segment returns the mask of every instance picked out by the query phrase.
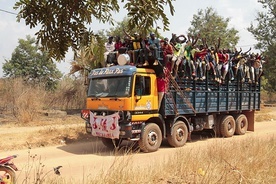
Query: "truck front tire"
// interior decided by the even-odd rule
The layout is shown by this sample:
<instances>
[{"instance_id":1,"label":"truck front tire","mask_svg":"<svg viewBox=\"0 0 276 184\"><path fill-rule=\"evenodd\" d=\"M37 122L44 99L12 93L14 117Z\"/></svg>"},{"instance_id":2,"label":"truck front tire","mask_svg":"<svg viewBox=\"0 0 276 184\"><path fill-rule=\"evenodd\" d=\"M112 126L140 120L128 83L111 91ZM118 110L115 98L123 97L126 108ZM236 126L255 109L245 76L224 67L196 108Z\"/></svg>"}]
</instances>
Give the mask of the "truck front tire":
<instances>
[{"instance_id":1,"label":"truck front tire","mask_svg":"<svg viewBox=\"0 0 276 184\"><path fill-rule=\"evenodd\" d=\"M173 125L171 134L168 135L167 139L169 144L173 147L180 147L184 146L188 138L188 129L186 125L183 121L178 121Z\"/></svg>"},{"instance_id":2,"label":"truck front tire","mask_svg":"<svg viewBox=\"0 0 276 184\"><path fill-rule=\"evenodd\" d=\"M162 142L162 133L158 125L154 123L147 123L143 129L140 139L138 142L141 151L142 151L146 153L149 152L153 152L158 150Z\"/></svg>"}]
</instances>

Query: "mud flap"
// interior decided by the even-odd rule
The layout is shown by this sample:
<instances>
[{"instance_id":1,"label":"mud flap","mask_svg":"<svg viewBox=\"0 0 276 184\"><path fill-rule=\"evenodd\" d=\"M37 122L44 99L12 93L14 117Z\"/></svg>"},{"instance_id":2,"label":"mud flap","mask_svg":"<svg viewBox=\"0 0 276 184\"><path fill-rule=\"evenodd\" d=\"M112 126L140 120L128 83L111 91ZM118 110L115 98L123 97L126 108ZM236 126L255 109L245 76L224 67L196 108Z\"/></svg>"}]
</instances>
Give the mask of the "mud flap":
<instances>
[{"instance_id":1,"label":"mud flap","mask_svg":"<svg viewBox=\"0 0 276 184\"><path fill-rule=\"evenodd\" d=\"M244 114L247 118L248 122L248 131L254 131L254 126L255 118L254 114L255 116L255 110L251 110L253 111L245 111L243 112Z\"/></svg>"}]
</instances>

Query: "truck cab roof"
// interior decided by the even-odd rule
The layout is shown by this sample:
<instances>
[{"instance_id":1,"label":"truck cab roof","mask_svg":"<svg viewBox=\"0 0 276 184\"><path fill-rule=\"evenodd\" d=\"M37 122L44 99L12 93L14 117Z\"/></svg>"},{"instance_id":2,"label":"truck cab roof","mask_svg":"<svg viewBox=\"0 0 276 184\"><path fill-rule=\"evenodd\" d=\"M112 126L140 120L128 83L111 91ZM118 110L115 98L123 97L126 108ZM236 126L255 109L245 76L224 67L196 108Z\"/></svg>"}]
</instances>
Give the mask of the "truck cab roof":
<instances>
[{"instance_id":1,"label":"truck cab roof","mask_svg":"<svg viewBox=\"0 0 276 184\"><path fill-rule=\"evenodd\" d=\"M102 68L99 68L95 69L90 72L88 77L89 79L106 77L117 76L131 76L135 73L140 73L155 74L155 73L154 69L141 67L141 68L135 66L129 65L119 66L121 65L118 65L114 66Z\"/></svg>"}]
</instances>

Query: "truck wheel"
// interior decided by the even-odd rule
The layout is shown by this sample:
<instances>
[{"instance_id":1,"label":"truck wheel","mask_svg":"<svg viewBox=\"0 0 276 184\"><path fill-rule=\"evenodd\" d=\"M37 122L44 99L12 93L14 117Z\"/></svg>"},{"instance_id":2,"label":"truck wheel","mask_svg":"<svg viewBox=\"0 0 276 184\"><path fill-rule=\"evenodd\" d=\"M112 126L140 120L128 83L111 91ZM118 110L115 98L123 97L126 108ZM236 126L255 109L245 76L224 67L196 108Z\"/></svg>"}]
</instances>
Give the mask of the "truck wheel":
<instances>
[{"instance_id":1,"label":"truck wheel","mask_svg":"<svg viewBox=\"0 0 276 184\"><path fill-rule=\"evenodd\" d=\"M103 144L108 148L113 150L115 148L119 146L121 142L120 139L115 139L103 138L101 139Z\"/></svg>"},{"instance_id":2,"label":"truck wheel","mask_svg":"<svg viewBox=\"0 0 276 184\"><path fill-rule=\"evenodd\" d=\"M153 123L148 123L150 124L146 124L143 130L139 141L138 142L139 146L141 151L146 152L153 152L158 150L162 142L162 133L158 125Z\"/></svg>"},{"instance_id":3,"label":"truck wheel","mask_svg":"<svg viewBox=\"0 0 276 184\"><path fill-rule=\"evenodd\" d=\"M235 122L236 122L236 126L235 133L237 135L244 135L246 132L248 128L248 122L247 117L243 114L241 114L237 116Z\"/></svg>"},{"instance_id":4,"label":"truck wheel","mask_svg":"<svg viewBox=\"0 0 276 184\"><path fill-rule=\"evenodd\" d=\"M179 147L184 146L185 142L186 143L188 136L188 129L186 125L183 121L178 121L173 125L172 130L172 134L168 135L167 140L168 138L168 143L173 147Z\"/></svg>"},{"instance_id":5,"label":"truck wheel","mask_svg":"<svg viewBox=\"0 0 276 184\"><path fill-rule=\"evenodd\" d=\"M233 116L229 115L224 116L221 120L220 131L222 137L232 137L234 135L235 131L236 124L234 119Z\"/></svg>"}]
</instances>

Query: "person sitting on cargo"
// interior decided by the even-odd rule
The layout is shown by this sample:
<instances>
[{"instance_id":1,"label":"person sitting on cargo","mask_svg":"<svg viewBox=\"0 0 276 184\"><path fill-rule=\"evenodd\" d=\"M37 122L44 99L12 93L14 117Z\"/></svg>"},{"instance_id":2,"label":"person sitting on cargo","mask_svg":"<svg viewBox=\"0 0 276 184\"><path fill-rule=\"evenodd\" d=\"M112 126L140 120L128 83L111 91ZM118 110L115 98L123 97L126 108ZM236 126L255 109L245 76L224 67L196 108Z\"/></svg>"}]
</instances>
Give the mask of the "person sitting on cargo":
<instances>
[{"instance_id":1,"label":"person sitting on cargo","mask_svg":"<svg viewBox=\"0 0 276 184\"><path fill-rule=\"evenodd\" d=\"M196 79L204 80L206 77L206 72L207 68L208 70L210 69L209 62L205 60L207 53L207 49L203 46L205 45L200 45L197 51L196 49L194 55L195 67Z\"/></svg>"},{"instance_id":2,"label":"person sitting on cargo","mask_svg":"<svg viewBox=\"0 0 276 184\"><path fill-rule=\"evenodd\" d=\"M208 48L206 57L205 58L209 63L211 71L214 77L215 81L217 81L219 83L221 82L219 73L218 68L218 49L220 45L220 37L218 40L218 44L215 44L215 46L211 46L209 50L209 48L207 44L206 43L206 48Z\"/></svg>"},{"instance_id":3,"label":"person sitting on cargo","mask_svg":"<svg viewBox=\"0 0 276 184\"><path fill-rule=\"evenodd\" d=\"M129 36L125 36L124 39L123 43L123 47L127 48L126 49L127 54L130 56L130 63L134 64L132 63L134 62L133 57L133 50L134 50L132 42Z\"/></svg>"},{"instance_id":4,"label":"person sitting on cargo","mask_svg":"<svg viewBox=\"0 0 276 184\"><path fill-rule=\"evenodd\" d=\"M257 53L255 57L254 66L253 64L255 76L255 83L258 84L259 79L263 74L263 65L265 62L265 61L262 56L261 54Z\"/></svg>"},{"instance_id":5,"label":"person sitting on cargo","mask_svg":"<svg viewBox=\"0 0 276 184\"><path fill-rule=\"evenodd\" d=\"M123 47L123 44L121 40L120 36L116 36L115 43L114 47L115 45L115 51L119 51L120 48Z\"/></svg>"},{"instance_id":6,"label":"person sitting on cargo","mask_svg":"<svg viewBox=\"0 0 276 184\"><path fill-rule=\"evenodd\" d=\"M163 60L162 65L165 66L166 66L167 62L171 61L171 60L173 56L173 48L171 44L169 43L168 42L168 38L165 38L165 39L161 41L161 45L162 45L161 47L163 55Z\"/></svg>"},{"instance_id":7,"label":"person sitting on cargo","mask_svg":"<svg viewBox=\"0 0 276 184\"><path fill-rule=\"evenodd\" d=\"M183 63L186 69L186 78L191 78L196 76L195 73L195 68L193 59L193 55L194 51L192 53L193 48L195 45L198 39L198 37L196 37L188 35L188 40L186 44L186 45L182 46L184 47L184 54L185 60L184 58L184 63Z\"/></svg>"},{"instance_id":8,"label":"person sitting on cargo","mask_svg":"<svg viewBox=\"0 0 276 184\"><path fill-rule=\"evenodd\" d=\"M104 59L107 64L108 65L112 65L116 59L116 52L114 52L115 48L115 43L113 41L113 36L111 36L108 38L108 42L105 43L105 50L106 48L104 55Z\"/></svg>"},{"instance_id":9,"label":"person sitting on cargo","mask_svg":"<svg viewBox=\"0 0 276 184\"><path fill-rule=\"evenodd\" d=\"M145 52L146 54L145 49L146 45L144 39L142 39L142 38L138 33L134 33L134 37L133 35L132 40L134 50L133 55L134 59L134 63L137 65L139 65L144 64L145 58Z\"/></svg>"},{"instance_id":10,"label":"person sitting on cargo","mask_svg":"<svg viewBox=\"0 0 276 184\"><path fill-rule=\"evenodd\" d=\"M224 48L221 52L222 58L221 62L222 61L221 75L221 79L223 83L225 80L225 78L229 70L229 61L230 59L229 50ZM220 55L219 53L219 57L220 59Z\"/></svg>"},{"instance_id":11,"label":"person sitting on cargo","mask_svg":"<svg viewBox=\"0 0 276 184\"><path fill-rule=\"evenodd\" d=\"M142 43L141 43L143 40L140 35L136 32L133 34L133 36L126 32L124 28L123 31L128 38L130 39L130 43L132 44L132 56L131 56L134 63L135 64L139 64L137 63L141 64L141 58L139 57L142 47Z\"/></svg>"},{"instance_id":12,"label":"person sitting on cargo","mask_svg":"<svg viewBox=\"0 0 276 184\"><path fill-rule=\"evenodd\" d=\"M120 48L122 48L123 46L123 44L121 40L120 36L116 36L115 38L115 42L114 47L115 45L115 50L113 51L116 51L116 57L117 59L120 53L119 52Z\"/></svg>"},{"instance_id":13,"label":"person sitting on cargo","mask_svg":"<svg viewBox=\"0 0 276 184\"><path fill-rule=\"evenodd\" d=\"M176 52L180 51L179 50L179 48L175 45L179 44L181 45L185 43L186 43L187 39L185 36L185 35L182 34L178 36L174 33L172 33L172 38L170 39L170 43Z\"/></svg>"},{"instance_id":14,"label":"person sitting on cargo","mask_svg":"<svg viewBox=\"0 0 276 184\"><path fill-rule=\"evenodd\" d=\"M176 77L176 75L178 72L179 65L183 60L183 58L185 57L181 56L182 49L181 49L183 44L176 42L175 46L173 48L173 56L171 60L171 72L174 77Z\"/></svg>"},{"instance_id":15,"label":"person sitting on cargo","mask_svg":"<svg viewBox=\"0 0 276 184\"><path fill-rule=\"evenodd\" d=\"M149 47L150 51L151 49L151 54L153 54L148 56L152 56L155 60L154 65L157 65L158 63L158 59L160 58L159 54L160 48L160 43L159 39L155 37L155 33L151 32L150 35L150 37L148 41Z\"/></svg>"},{"instance_id":16,"label":"person sitting on cargo","mask_svg":"<svg viewBox=\"0 0 276 184\"><path fill-rule=\"evenodd\" d=\"M250 54L247 60L247 64L249 71L249 77L248 82L251 83L255 83L256 79L255 78L255 71L254 66L256 59L255 54L253 53L251 54Z\"/></svg>"},{"instance_id":17,"label":"person sitting on cargo","mask_svg":"<svg viewBox=\"0 0 276 184\"><path fill-rule=\"evenodd\" d=\"M228 77L230 81L230 82L234 80L235 79L234 76L235 78L234 73L234 69L233 60L235 56L235 52L232 50L228 49L229 58L229 62L228 60L229 64Z\"/></svg>"},{"instance_id":18,"label":"person sitting on cargo","mask_svg":"<svg viewBox=\"0 0 276 184\"><path fill-rule=\"evenodd\" d=\"M184 56L182 55L181 57L181 52L182 45L186 42L187 38L183 35L181 35L177 36L176 34L172 33L172 38L170 40L170 44L172 45L173 51L173 56L171 60L171 72L174 77L177 74L179 65L182 61ZM183 38L182 40L180 39L181 37Z\"/></svg>"}]
</instances>

